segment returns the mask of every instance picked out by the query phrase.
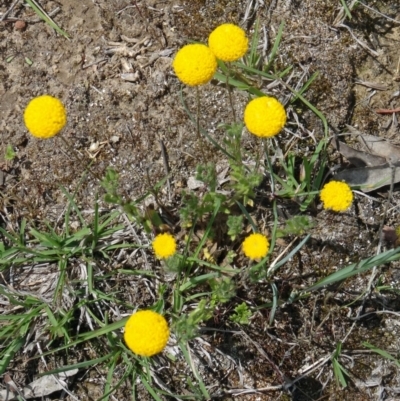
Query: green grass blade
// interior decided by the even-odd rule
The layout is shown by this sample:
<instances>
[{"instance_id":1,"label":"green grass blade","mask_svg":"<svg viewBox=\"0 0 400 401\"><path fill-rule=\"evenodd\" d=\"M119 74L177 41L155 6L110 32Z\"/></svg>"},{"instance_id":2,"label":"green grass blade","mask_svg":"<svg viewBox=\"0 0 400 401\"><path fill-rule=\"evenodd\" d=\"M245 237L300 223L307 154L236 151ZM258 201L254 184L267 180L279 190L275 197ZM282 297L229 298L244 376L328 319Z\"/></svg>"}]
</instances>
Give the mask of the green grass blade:
<instances>
[{"instance_id":1,"label":"green grass blade","mask_svg":"<svg viewBox=\"0 0 400 401\"><path fill-rule=\"evenodd\" d=\"M282 84L288 89L308 107L317 117L321 119L322 123L323 123L324 129L325 138L327 138L329 133L327 120L323 114L307 100L298 92L282 81Z\"/></svg>"},{"instance_id":2,"label":"green grass blade","mask_svg":"<svg viewBox=\"0 0 400 401\"><path fill-rule=\"evenodd\" d=\"M293 250L271 268L268 271L268 276L270 276L273 274L290 259L302 248L312 235L308 234Z\"/></svg>"},{"instance_id":3,"label":"green grass blade","mask_svg":"<svg viewBox=\"0 0 400 401\"><path fill-rule=\"evenodd\" d=\"M63 350L68 349L82 343L90 340L107 334L120 329L125 326L126 322L129 318L129 316L116 322L106 325L99 329L92 331L80 334L76 340L72 341L68 344L62 346L47 352L43 353L42 356L47 356Z\"/></svg>"},{"instance_id":4,"label":"green grass blade","mask_svg":"<svg viewBox=\"0 0 400 401\"><path fill-rule=\"evenodd\" d=\"M394 362L399 369L400 367L400 361L396 358L386 351L376 347L373 345L367 342L363 342L362 344L366 347L370 349L374 352L389 360Z\"/></svg>"},{"instance_id":5,"label":"green grass blade","mask_svg":"<svg viewBox=\"0 0 400 401\"><path fill-rule=\"evenodd\" d=\"M277 36L274 43L273 47L269 56L269 61L267 65L265 66L264 70L267 71L270 69L277 53L279 47L283 32L284 26L284 21L282 21L279 27Z\"/></svg>"},{"instance_id":6,"label":"green grass blade","mask_svg":"<svg viewBox=\"0 0 400 401\"><path fill-rule=\"evenodd\" d=\"M340 0L340 1L342 5L347 18L350 20L352 19L352 16L350 11L345 0Z\"/></svg>"},{"instance_id":7,"label":"green grass blade","mask_svg":"<svg viewBox=\"0 0 400 401\"><path fill-rule=\"evenodd\" d=\"M236 201L236 203L239 207L247 219L249 223L252 227L252 229L254 233L258 232L258 229L252 218L248 212L247 211L243 204L238 201Z\"/></svg>"},{"instance_id":8,"label":"green grass blade","mask_svg":"<svg viewBox=\"0 0 400 401\"><path fill-rule=\"evenodd\" d=\"M318 71L314 73L313 73L311 77L308 80L298 92L299 95L302 95L309 87L312 83L318 76L319 75ZM298 98L298 96L294 96L291 100L291 103L294 103Z\"/></svg>"},{"instance_id":9,"label":"green grass blade","mask_svg":"<svg viewBox=\"0 0 400 401\"><path fill-rule=\"evenodd\" d=\"M7 369L9 364L13 358L16 352L23 346L25 342L25 338L17 338L12 341L6 348L2 353L2 356L0 360L0 375L2 375Z\"/></svg>"},{"instance_id":10,"label":"green grass blade","mask_svg":"<svg viewBox=\"0 0 400 401\"><path fill-rule=\"evenodd\" d=\"M146 389L153 398L156 401L163 401L156 393L152 387L151 386L146 379L142 373L140 376L142 383L146 388Z\"/></svg>"},{"instance_id":11,"label":"green grass blade","mask_svg":"<svg viewBox=\"0 0 400 401\"><path fill-rule=\"evenodd\" d=\"M219 273L208 273L206 274L194 277L191 278L179 287L179 291L183 292L195 287L200 284L204 282L208 282L211 279L219 277Z\"/></svg>"},{"instance_id":12,"label":"green grass blade","mask_svg":"<svg viewBox=\"0 0 400 401\"><path fill-rule=\"evenodd\" d=\"M198 256L205 243L209 237L210 232L214 221L220 209L221 205L221 199L217 198L215 202L215 207L213 213L210 217L205 231L200 242L199 243L193 255L194 258L198 258Z\"/></svg>"},{"instance_id":13,"label":"green grass blade","mask_svg":"<svg viewBox=\"0 0 400 401\"><path fill-rule=\"evenodd\" d=\"M41 19L42 19L51 27L56 30L59 34L63 36L67 39L69 40L69 38L68 34L59 27L45 12L35 0L25 0L29 5Z\"/></svg>"},{"instance_id":14,"label":"green grass blade","mask_svg":"<svg viewBox=\"0 0 400 401\"><path fill-rule=\"evenodd\" d=\"M110 353L106 355L96 359L93 359L78 363L70 365L60 367L53 370L47 371L38 375L40 378L40 376L44 376L52 374L57 374L76 369L83 369L103 362L109 359L113 356L113 353Z\"/></svg>"},{"instance_id":15,"label":"green grass blade","mask_svg":"<svg viewBox=\"0 0 400 401\"><path fill-rule=\"evenodd\" d=\"M179 343L179 346L186 360L186 361L191 368L194 375L198 382L198 384L202 393L206 400L212 399L211 398L196 368L193 363L188 346L188 344Z\"/></svg>"},{"instance_id":16,"label":"green grass blade","mask_svg":"<svg viewBox=\"0 0 400 401\"><path fill-rule=\"evenodd\" d=\"M108 400L110 395L119 388L126 379L131 373L133 369L133 366L131 362L125 361L126 368L124 373L117 383L114 387L110 388L109 392L107 392L100 398L96 401ZM120 357L120 353L118 353L118 357Z\"/></svg>"},{"instance_id":17,"label":"green grass blade","mask_svg":"<svg viewBox=\"0 0 400 401\"><path fill-rule=\"evenodd\" d=\"M242 270L238 269L234 269L226 267L222 267L217 265L198 258L192 257L188 257L187 260L189 262L194 262L200 265L205 266L222 273L235 274L237 274Z\"/></svg>"},{"instance_id":18,"label":"green grass blade","mask_svg":"<svg viewBox=\"0 0 400 401\"><path fill-rule=\"evenodd\" d=\"M115 370L117 363L117 361L120 356L120 351L113 356L113 357L110 364L109 363L105 387L104 392L105 390L105 395L101 398L105 400L106 401L110 400L109 399L109 395L113 392L112 387L112 383Z\"/></svg>"},{"instance_id":19,"label":"green grass blade","mask_svg":"<svg viewBox=\"0 0 400 401\"><path fill-rule=\"evenodd\" d=\"M257 53L257 49L259 42L259 17L257 17L254 27L254 33L252 37L249 54L246 58L251 66L257 66L258 63L260 59L260 57Z\"/></svg>"},{"instance_id":20,"label":"green grass blade","mask_svg":"<svg viewBox=\"0 0 400 401\"><path fill-rule=\"evenodd\" d=\"M344 374L345 373L347 374L346 370L344 369L336 359L333 359L332 362L334 373L335 376L338 383L340 383L340 384L342 388L346 388L347 386L347 382L345 377Z\"/></svg>"},{"instance_id":21,"label":"green grass blade","mask_svg":"<svg viewBox=\"0 0 400 401\"><path fill-rule=\"evenodd\" d=\"M272 306L270 311L269 324L271 327L273 324L273 322L275 317L276 309L277 311L279 297L278 296L278 290L275 284L275 283L272 282L270 283L273 294Z\"/></svg>"},{"instance_id":22,"label":"green grass blade","mask_svg":"<svg viewBox=\"0 0 400 401\"><path fill-rule=\"evenodd\" d=\"M321 288L325 286L331 285L340 281L344 280L357 274L363 273L371 269L376 266L377 267L383 264L398 260L400 259L400 246L398 248L384 252L380 254L360 261L360 262L352 264L324 278L318 282L314 285L302 291L302 293L314 291Z\"/></svg>"}]
</instances>

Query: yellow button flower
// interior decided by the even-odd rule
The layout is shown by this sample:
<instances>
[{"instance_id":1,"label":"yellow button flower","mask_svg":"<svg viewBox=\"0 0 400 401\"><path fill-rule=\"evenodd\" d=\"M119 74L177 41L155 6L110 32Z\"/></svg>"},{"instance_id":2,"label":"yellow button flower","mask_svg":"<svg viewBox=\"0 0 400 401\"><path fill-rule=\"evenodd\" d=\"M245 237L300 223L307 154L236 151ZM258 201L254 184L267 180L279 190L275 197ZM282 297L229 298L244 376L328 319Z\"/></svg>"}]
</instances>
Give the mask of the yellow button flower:
<instances>
[{"instance_id":1,"label":"yellow button flower","mask_svg":"<svg viewBox=\"0 0 400 401\"><path fill-rule=\"evenodd\" d=\"M204 84L210 81L216 72L217 66L217 62L215 56L207 46L202 44L191 44L183 47L178 51L173 62L173 68L178 78L184 83L190 86L195 86Z\"/></svg>"},{"instance_id":2,"label":"yellow button flower","mask_svg":"<svg viewBox=\"0 0 400 401\"><path fill-rule=\"evenodd\" d=\"M250 101L247 105L244 112L244 122L249 132L257 136L265 138L266 137L273 137L281 131L286 122L286 112L283 106L279 101L272 97L266 96L256 98Z\"/></svg>"},{"instance_id":3,"label":"yellow button flower","mask_svg":"<svg viewBox=\"0 0 400 401\"><path fill-rule=\"evenodd\" d=\"M162 315L150 310L142 310L133 314L128 320L125 326L124 339L129 349L138 355L150 357L162 351L166 345L170 334L167 321Z\"/></svg>"},{"instance_id":4,"label":"yellow button flower","mask_svg":"<svg viewBox=\"0 0 400 401\"><path fill-rule=\"evenodd\" d=\"M49 95L44 95L32 99L27 106L24 112L24 123L31 134L35 137L42 139L51 138L60 132L64 127L67 120L65 107L60 100Z\"/></svg>"},{"instance_id":5,"label":"yellow button flower","mask_svg":"<svg viewBox=\"0 0 400 401\"><path fill-rule=\"evenodd\" d=\"M242 245L243 253L244 251L245 256L251 259L259 259L264 257L267 255L269 248L269 241L264 235L257 233L248 236L244 241Z\"/></svg>"},{"instance_id":6,"label":"yellow button flower","mask_svg":"<svg viewBox=\"0 0 400 401\"><path fill-rule=\"evenodd\" d=\"M234 61L242 57L247 52L248 46L248 39L243 29L233 24L227 23L219 26L210 34L208 42L211 50L215 55L219 59L226 62Z\"/></svg>"},{"instance_id":7,"label":"yellow button flower","mask_svg":"<svg viewBox=\"0 0 400 401\"><path fill-rule=\"evenodd\" d=\"M176 251L176 242L174 238L171 234L165 233L164 234L160 234L156 236L152 243L153 249L157 258L162 259L168 258L174 255Z\"/></svg>"},{"instance_id":8,"label":"yellow button flower","mask_svg":"<svg viewBox=\"0 0 400 401\"><path fill-rule=\"evenodd\" d=\"M352 191L348 184L344 182L332 181L324 185L324 186L320 193L320 198L323 203L324 209L330 209L336 212L346 211L351 205L353 201L354 196Z\"/></svg>"}]
</instances>

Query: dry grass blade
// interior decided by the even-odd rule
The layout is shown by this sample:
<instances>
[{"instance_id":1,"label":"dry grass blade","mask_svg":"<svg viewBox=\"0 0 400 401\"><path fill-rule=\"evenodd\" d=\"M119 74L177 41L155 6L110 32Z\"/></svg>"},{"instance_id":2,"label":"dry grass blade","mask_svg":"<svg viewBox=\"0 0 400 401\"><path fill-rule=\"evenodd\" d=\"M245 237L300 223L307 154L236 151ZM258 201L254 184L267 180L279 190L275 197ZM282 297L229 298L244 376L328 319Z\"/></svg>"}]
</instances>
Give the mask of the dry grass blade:
<instances>
[{"instance_id":1,"label":"dry grass blade","mask_svg":"<svg viewBox=\"0 0 400 401\"><path fill-rule=\"evenodd\" d=\"M346 29L357 43L364 49L373 56L376 57L380 56L379 55L379 53L372 49L365 43L356 37L351 28L343 23L341 23L336 27L341 27Z\"/></svg>"},{"instance_id":2,"label":"dry grass blade","mask_svg":"<svg viewBox=\"0 0 400 401\"><path fill-rule=\"evenodd\" d=\"M14 2L8 10L4 13L3 14L0 18L0 22L6 19L6 18L12 11L20 0L15 0Z\"/></svg>"}]
</instances>

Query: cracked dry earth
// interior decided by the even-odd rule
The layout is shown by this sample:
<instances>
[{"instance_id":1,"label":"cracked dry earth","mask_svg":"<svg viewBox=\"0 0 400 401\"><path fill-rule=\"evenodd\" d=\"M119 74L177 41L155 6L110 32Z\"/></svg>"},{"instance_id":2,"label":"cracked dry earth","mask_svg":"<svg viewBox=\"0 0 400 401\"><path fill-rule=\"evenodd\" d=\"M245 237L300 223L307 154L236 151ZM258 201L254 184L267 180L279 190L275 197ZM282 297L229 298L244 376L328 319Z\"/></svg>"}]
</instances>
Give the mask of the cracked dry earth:
<instances>
[{"instance_id":1,"label":"cracked dry earth","mask_svg":"<svg viewBox=\"0 0 400 401\"><path fill-rule=\"evenodd\" d=\"M258 17L260 22L260 51L269 54L281 22L286 23L275 68L293 65L293 72L287 82L300 88L314 72L319 74L304 96L327 117L331 136L345 132L346 123L367 134L383 137L397 144L399 131L396 114L379 115L373 111L379 108L392 109L400 106L399 83L400 7L398 0L371 2L372 9L359 5L348 20L343 17L338 0L273 1L247 0L140 1L116 0L79 0L40 1L41 5L70 36L70 41L58 35L20 1L6 18L1 18L14 1L2 0L0 6L0 152L3 156L8 144L17 152L13 162L0 161L1 227L17 229L23 218L37 227L45 221L61 225L67 200L59 186L76 193L76 201L89 218L99 187L98 180L90 174L81 182L85 168L73 155L77 152L100 178L108 166L113 166L121 175L120 189L133 198L138 198L167 174L161 151L167 149L172 187L164 192L165 200L173 208L179 204L179 194L193 175L201 154L218 165L222 156L210 145L200 142L180 100L181 86L171 70L171 61L178 48L190 40L206 41L208 35L218 24L229 21L239 24L251 35ZM323 290L299 302L278 308L273 327L268 325L269 309L261 306L271 301L271 291L268 283L238 283L237 303L245 301L255 310L250 326L237 327L228 321L225 311L206 324L200 337L191 343L194 362L213 398L224 400L400 400L400 375L395 364L362 348L362 341L367 341L395 355L399 352L400 319L395 313L400 307L397 292L373 292L364 305L366 317L357 321L350 332L369 278L366 273L330 290ZM357 195L355 203L347 213L335 216L316 207L309 212L315 223L309 243L277 273L276 281L282 299L287 298L292 289L308 285L341 267L377 253L381 224L391 227L398 225L398 189L395 185L393 196L389 198L387 186L366 196ZM73 151L58 137L47 141L39 141L29 136L21 120L24 108L31 97L47 93L62 99L68 110L68 123L62 134ZM322 122L299 102L289 103L290 94L278 85L263 81L261 89L287 102L289 124L282 140L283 145L294 136L291 150L308 157L323 134ZM47 357L47 361L29 359L35 354L33 347L15 356L6 373L22 388L30 383L45 370L99 356L93 349L76 349L74 355ZM224 135L217 125L231 119L226 90L215 81L201 88L201 124L218 140ZM186 381L191 372L173 344L166 351L176 354L174 363L164 355L154 358L153 372L156 386L183 396L191 390ZM105 367L98 366L68 379L69 394L62 391L42 397L47 400L97 400L104 395ZM145 307L155 303L156 282L120 276L109 285L120 290L127 303ZM339 341L344 341L342 362L350 374L348 388L339 390L329 359ZM122 265L126 269L155 269L165 281L157 261L146 263L140 254L127 256L103 267L112 270ZM400 282L399 264L393 263L380 269L380 283L396 288ZM114 394L114 400L131 400L132 384L127 380ZM281 222L298 212L295 205L287 200L279 206ZM35 286L17 278L13 286L18 291L43 292L43 285ZM236 112L240 115L248 98L246 94L234 92ZM190 110L195 111L195 92L189 88L181 88ZM335 151L330 149L331 167L348 166ZM268 226L272 220L270 207L263 205L258 212ZM245 134L243 146L257 153L257 141ZM137 382L136 400L150 400L143 386ZM51 270L35 272L43 282L59 272ZM276 256L290 244L282 239L275 252ZM123 234L126 240L137 241L128 228ZM16 29L15 20L26 21L26 29ZM137 229L142 244L149 244L146 236ZM124 373L122 364L116 370L116 380ZM6 273L1 285L10 285ZM46 338L39 338L42 347L46 348ZM49 284L45 291L55 291ZM132 311L120 310L123 315Z\"/></svg>"}]
</instances>

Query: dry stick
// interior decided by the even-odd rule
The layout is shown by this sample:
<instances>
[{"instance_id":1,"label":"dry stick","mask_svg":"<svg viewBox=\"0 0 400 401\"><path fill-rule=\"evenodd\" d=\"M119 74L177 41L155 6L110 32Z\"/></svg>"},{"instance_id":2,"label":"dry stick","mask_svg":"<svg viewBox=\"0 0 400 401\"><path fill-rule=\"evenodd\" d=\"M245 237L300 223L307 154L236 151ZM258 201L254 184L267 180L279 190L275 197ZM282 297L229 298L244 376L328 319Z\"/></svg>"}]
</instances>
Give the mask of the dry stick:
<instances>
[{"instance_id":1,"label":"dry stick","mask_svg":"<svg viewBox=\"0 0 400 401\"><path fill-rule=\"evenodd\" d=\"M376 113L381 114L391 114L400 112L400 106L399 108L391 109L379 109L375 110Z\"/></svg>"},{"instance_id":2,"label":"dry stick","mask_svg":"<svg viewBox=\"0 0 400 401\"><path fill-rule=\"evenodd\" d=\"M12 11L19 1L20 0L16 0L6 12L0 17L0 21L6 20L5 19L9 13L13 12Z\"/></svg>"},{"instance_id":3,"label":"dry stick","mask_svg":"<svg viewBox=\"0 0 400 401\"><path fill-rule=\"evenodd\" d=\"M13 22L21 20L26 22L30 24L36 23L43 22L43 19L39 18L31 19L33 20L28 19L24 19L13 17L9 17L4 20L4 22ZM60 11L61 9L60 7L56 7L54 10L46 14L50 17L52 17ZM0 20L1 23L3 18L3 17L1 17Z\"/></svg>"}]
</instances>

